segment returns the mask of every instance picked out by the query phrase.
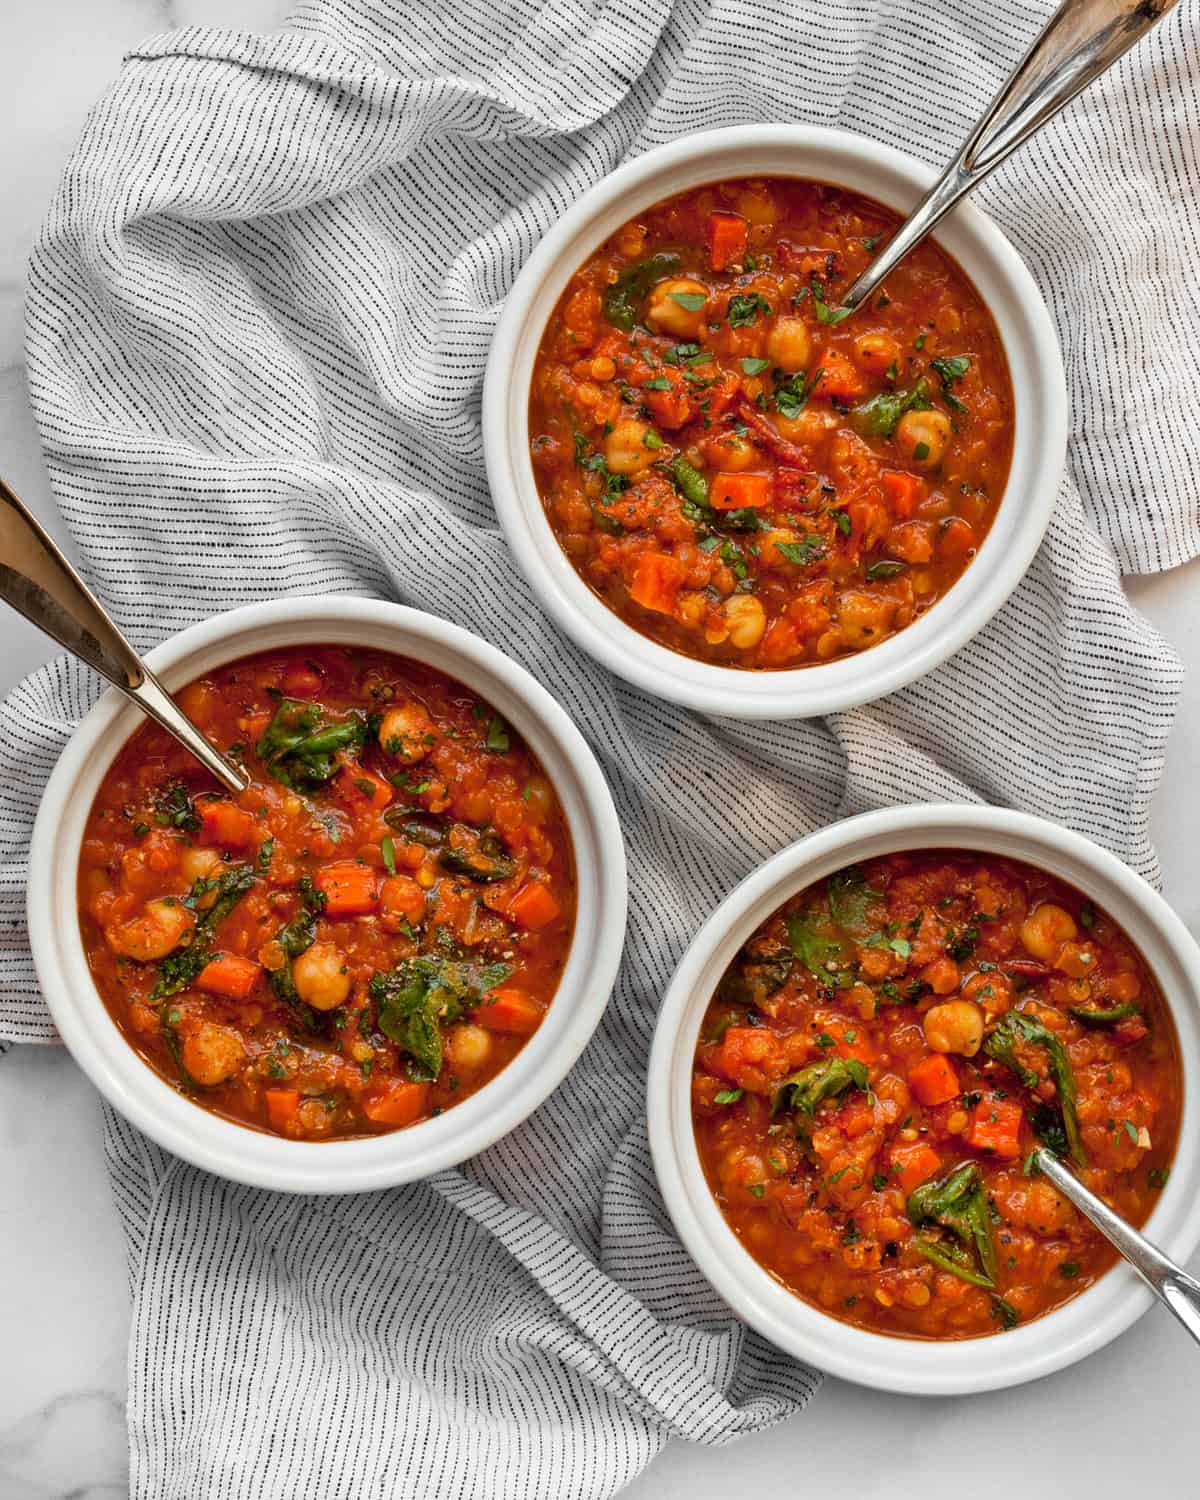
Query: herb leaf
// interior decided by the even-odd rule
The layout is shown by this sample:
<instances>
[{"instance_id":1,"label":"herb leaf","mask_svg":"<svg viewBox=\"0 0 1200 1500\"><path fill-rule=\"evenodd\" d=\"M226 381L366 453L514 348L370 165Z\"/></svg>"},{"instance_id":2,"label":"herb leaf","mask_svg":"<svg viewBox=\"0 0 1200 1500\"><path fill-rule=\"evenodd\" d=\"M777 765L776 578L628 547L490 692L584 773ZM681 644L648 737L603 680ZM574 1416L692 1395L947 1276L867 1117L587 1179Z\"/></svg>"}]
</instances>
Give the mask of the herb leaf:
<instances>
[{"instance_id":1,"label":"herb leaf","mask_svg":"<svg viewBox=\"0 0 1200 1500\"><path fill-rule=\"evenodd\" d=\"M603 299L603 311L609 322L626 332L631 332L636 322L640 304L655 282L674 273L679 268L679 256L672 254L659 254L625 269L605 292Z\"/></svg>"},{"instance_id":2,"label":"herb leaf","mask_svg":"<svg viewBox=\"0 0 1200 1500\"><path fill-rule=\"evenodd\" d=\"M367 991L377 1005L378 1029L411 1057L414 1077L435 1080L441 1070L443 1055L441 1025L453 1021L511 975L512 967L505 963L478 965L425 955L403 960L393 971L373 975Z\"/></svg>"}]
</instances>

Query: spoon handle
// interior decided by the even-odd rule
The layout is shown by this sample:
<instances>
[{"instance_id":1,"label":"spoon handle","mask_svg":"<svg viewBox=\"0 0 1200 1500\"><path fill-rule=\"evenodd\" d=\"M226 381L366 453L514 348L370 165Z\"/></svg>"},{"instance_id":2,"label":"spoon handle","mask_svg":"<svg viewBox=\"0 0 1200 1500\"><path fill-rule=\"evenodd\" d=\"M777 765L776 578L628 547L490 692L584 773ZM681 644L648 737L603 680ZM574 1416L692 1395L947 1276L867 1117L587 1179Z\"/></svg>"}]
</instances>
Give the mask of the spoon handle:
<instances>
[{"instance_id":1,"label":"spoon handle","mask_svg":"<svg viewBox=\"0 0 1200 1500\"><path fill-rule=\"evenodd\" d=\"M1036 1155L1036 1166L1114 1245L1195 1339L1200 1343L1200 1284L1085 1187L1073 1173L1049 1151L1043 1148Z\"/></svg>"},{"instance_id":2,"label":"spoon handle","mask_svg":"<svg viewBox=\"0 0 1200 1500\"><path fill-rule=\"evenodd\" d=\"M1093 80L1100 76L1175 6L1178 0L1064 0L989 106L943 174L884 248L840 300L842 306L853 310L868 298L902 259L923 240L954 205Z\"/></svg>"},{"instance_id":3,"label":"spoon handle","mask_svg":"<svg viewBox=\"0 0 1200 1500\"><path fill-rule=\"evenodd\" d=\"M217 751L178 706L138 656L75 569L11 488L0 478L0 598L136 701L146 713L176 737L226 788L234 792L244 790L248 783L242 773Z\"/></svg>"}]
</instances>

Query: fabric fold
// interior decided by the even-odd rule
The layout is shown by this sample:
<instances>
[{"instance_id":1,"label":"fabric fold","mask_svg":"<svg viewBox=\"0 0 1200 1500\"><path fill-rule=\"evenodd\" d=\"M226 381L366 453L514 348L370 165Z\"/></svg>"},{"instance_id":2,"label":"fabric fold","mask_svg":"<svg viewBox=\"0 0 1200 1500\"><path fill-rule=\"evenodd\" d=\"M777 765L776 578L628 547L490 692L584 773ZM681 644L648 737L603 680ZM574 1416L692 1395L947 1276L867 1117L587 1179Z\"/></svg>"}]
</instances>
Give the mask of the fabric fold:
<instances>
[{"instance_id":1,"label":"fabric fold","mask_svg":"<svg viewBox=\"0 0 1200 1500\"><path fill-rule=\"evenodd\" d=\"M507 290L533 246L572 201L624 159L692 130L762 120L841 125L935 163L947 156L1051 9L1050 0L947 1L819 0L798 8L739 0L464 0L454 8L311 0L271 36L190 27L143 43L90 117L30 263L27 342L30 389L54 490L90 580L138 646L254 598L335 591L394 598L475 629L533 672L582 728L610 779L630 851L628 951L604 1022L569 1078L523 1126L463 1168L387 1194L308 1201L232 1186L173 1160L106 1109L107 1160L127 1237L134 1312L129 1361L132 1493L140 1499L407 1496L595 1500L615 1494L673 1436L720 1444L801 1411L820 1378L738 1324L675 1239L654 1182L644 1124L645 1064L658 1003L688 939L722 896L765 856L838 816L889 803L964 798L1021 807L1071 824L1156 880L1146 820L1181 685L1177 658L1123 597L1120 573L1170 567L1200 551L1192 436L1200 393L1188 336L1198 289L1187 209L1200 187L1197 4L1191 0L979 193L1030 265L1059 325L1074 411L1070 456L1053 525L1028 575L989 626L940 670L888 700L815 723L704 718L646 698L587 659L541 612L498 531L484 472L478 406L490 336ZM75 663L57 661L20 684L0 711L0 1038L52 1040L22 929L28 839L42 785L99 683Z\"/></svg>"}]
</instances>

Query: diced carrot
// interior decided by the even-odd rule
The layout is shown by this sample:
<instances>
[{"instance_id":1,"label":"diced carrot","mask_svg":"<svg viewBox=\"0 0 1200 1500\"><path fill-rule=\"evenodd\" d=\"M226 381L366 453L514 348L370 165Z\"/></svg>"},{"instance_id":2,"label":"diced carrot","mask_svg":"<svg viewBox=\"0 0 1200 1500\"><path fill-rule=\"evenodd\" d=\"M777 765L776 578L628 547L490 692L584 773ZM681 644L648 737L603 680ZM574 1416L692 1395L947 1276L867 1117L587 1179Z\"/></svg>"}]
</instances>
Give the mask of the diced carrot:
<instances>
[{"instance_id":1,"label":"diced carrot","mask_svg":"<svg viewBox=\"0 0 1200 1500\"><path fill-rule=\"evenodd\" d=\"M728 473L717 475L712 482L709 493L709 503L716 510L727 510L767 506L772 500L772 480L770 475L757 473Z\"/></svg>"},{"instance_id":2,"label":"diced carrot","mask_svg":"<svg viewBox=\"0 0 1200 1500\"><path fill-rule=\"evenodd\" d=\"M944 1054L933 1053L908 1072L908 1084L913 1094L922 1105L931 1106L947 1102L962 1092L956 1071Z\"/></svg>"},{"instance_id":3,"label":"diced carrot","mask_svg":"<svg viewBox=\"0 0 1200 1500\"><path fill-rule=\"evenodd\" d=\"M321 691L323 683L322 676L316 669L305 662L292 661L285 670L283 680L283 691L288 697L311 698Z\"/></svg>"},{"instance_id":4,"label":"diced carrot","mask_svg":"<svg viewBox=\"0 0 1200 1500\"><path fill-rule=\"evenodd\" d=\"M526 1036L536 1030L543 1017L543 1009L530 997L517 988L498 988L491 991L472 1012L472 1020L489 1031Z\"/></svg>"},{"instance_id":5,"label":"diced carrot","mask_svg":"<svg viewBox=\"0 0 1200 1500\"><path fill-rule=\"evenodd\" d=\"M362 1108L365 1115L375 1123L401 1127L414 1123L427 1112L430 1087L428 1083L394 1079L362 1100Z\"/></svg>"},{"instance_id":6,"label":"diced carrot","mask_svg":"<svg viewBox=\"0 0 1200 1500\"><path fill-rule=\"evenodd\" d=\"M966 556L977 547L977 539L973 527L961 517L953 516L945 521L940 532L938 542L938 552L940 557L946 559L958 559Z\"/></svg>"},{"instance_id":7,"label":"diced carrot","mask_svg":"<svg viewBox=\"0 0 1200 1500\"><path fill-rule=\"evenodd\" d=\"M680 590L687 573L687 565L670 555L654 552L644 552L638 557L629 591L631 599L643 608L668 615L673 614Z\"/></svg>"},{"instance_id":8,"label":"diced carrot","mask_svg":"<svg viewBox=\"0 0 1200 1500\"><path fill-rule=\"evenodd\" d=\"M196 981L198 987L210 993L233 999L245 999L252 991L262 972L261 966L249 959L235 954L218 954L208 961L198 975Z\"/></svg>"},{"instance_id":9,"label":"diced carrot","mask_svg":"<svg viewBox=\"0 0 1200 1500\"><path fill-rule=\"evenodd\" d=\"M748 221L738 213L722 210L715 210L710 214L707 225L711 270L722 271L731 265L742 261L746 251L748 236Z\"/></svg>"},{"instance_id":10,"label":"diced carrot","mask_svg":"<svg viewBox=\"0 0 1200 1500\"><path fill-rule=\"evenodd\" d=\"M378 900L376 871L367 866L349 862L342 862L319 869L314 878L315 887L326 896L325 915L330 916L345 916L365 914L374 911Z\"/></svg>"},{"instance_id":11,"label":"diced carrot","mask_svg":"<svg viewBox=\"0 0 1200 1500\"><path fill-rule=\"evenodd\" d=\"M546 883L540 881L528 880L509 901L508 910L513 920L526 929L536 931L546 926L558 916L560 909L559 904Z\"/></svg>"},{"instance_id":12,"label":"diced carrot","mask_svg":"<svg viewBox=\"0 0 1200 1500\"><path fill-rule=\"evenodd\" d=\"M835 400L846 402L856 401L865 394L866 388L861 375L850 359L836 350L827 350L818 357L824 374L813 390L812 399Z\"/></svg>"},{"instance_id":13,"label":"diced carrot","mask_svg":"<svg viewBox=\"0 0 1200 1500\"><path fill-rule=\"evenodd\" d=\"M912 516L918 503L924 496L926 489L924 481L917 476L902 471L883 471L880 477L881 484L886 498L894 515L899 518L906 519Z\"/></svg>"},{"instance_id":14,"label":"diced carrot","mask_svg":"<svg viewBox=\"0 0 1200 1500\"><path fill-rule=\"evenodd\" d=\"M299 1091L295 1089L272 1088L264 1091L269 1122L275 1130L282 1132L297 1116L301 1097Z\"/></svg>"},{"instance_id":15,"label":"diced carrot","mask_svg":"<svg viewBox=\"0 0 1200 1500\"><path fill-rule=\"evenodd\" d=\"M396 875L385 879L380 890L380 902L384 911L401 916L414 923L423 921L426 901L425 892L415 880L407 876Z\"/></svg>"},{"instance_id":16,"label":"diced carrot","mask_svg":"<svg viewBox=\"0 0 1200 1500\"><path fill-rule=\"evenodd\" d=\"M891 1158L894 1170L890 1180L898 1185L905 1194L910 1194L914 1189L932 1178L941 1166L941 1157L931 1146L923 1142L917 1142L910 1145L898 1144L892 1149Z\"/></svg>"},{"instance_id":17,"label":"diced carrot","mask_svg":"<svg viewBox=\"0 0 1200 1500\"><path fill-rule=\"evenodd\" d=\"M1020 1137L1024 1112L1019 1102L992 1097L980 1100L971 1111L971 1121L965 1139L974 1149L1012 1160L1021 1154Z\"/></svg>"},{"instance_id":18,"label":"diced carrot","mask_svg":"<svg viewBox=\"0 0 1200 1500\"><path fill-rule=\"evenodd\" d=\"M198 836L200 842L225 848L244 848L255 840L256 821L254 816L226 800L215 800L210 798L200 801L196 808L201 824Z\"/></svg>"},{"instance_id":19,"label":"diced carrot","mask_svg":"<svg viewBox=\"0 0 1200 1500\"><path fill-rule=\"evenodd\" d=\"M378 810L386 808L392 800L393 790L388 782L354 764L346 764L339 770L336 780L337 792L348 802L366 803Z\"/></svg>"}]
</instances>

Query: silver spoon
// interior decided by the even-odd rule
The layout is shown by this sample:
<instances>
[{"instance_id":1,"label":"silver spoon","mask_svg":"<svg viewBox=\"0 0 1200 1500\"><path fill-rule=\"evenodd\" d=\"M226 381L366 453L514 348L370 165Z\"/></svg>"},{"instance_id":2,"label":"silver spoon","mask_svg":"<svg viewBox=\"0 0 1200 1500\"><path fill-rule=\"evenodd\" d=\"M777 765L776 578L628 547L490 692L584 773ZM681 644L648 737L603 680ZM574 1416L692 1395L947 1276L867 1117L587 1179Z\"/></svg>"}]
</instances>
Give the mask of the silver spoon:
<instances>
[{"instance_id":1,"label":"silver spoon","mask_svg":"<svg viewBox=\"0 0 1200 1500\"><path fill-rule=\"evenodd\" d=\"M875 258L839 301L842 309L857 309L960 199L972 191L989 173L1092 81L1101 75L1174 7L1178 0L1065 0L1001 89L945 171Z\"/></svg>"},{"instance_id":2,"label":"silver spoon","mask_svg":"<svg viewBox=\"0 0 1200 1500\"><path fill-rule=\"evenodd\" d=\"M60 644L115 685L190 751L231 793L245 790L249 783L243 772L212 746L200 729L186 716L130 645L69 561L9 486L0 478L0 597Z\"/></svg>"},{"instance_id":3,"label":"silver spoon","mask_svg":"<svg viewBox=\"0 0 1200 1500\"><path fill-rule=\"evenodd\" d=\"M1200 1283L1169 1258L1097 1197L1054 1155L1044 1147L1035 1152L1033 1165L1101 1231L1195 1339L1200 1343Z\"/></svg>"}]
</instances>

